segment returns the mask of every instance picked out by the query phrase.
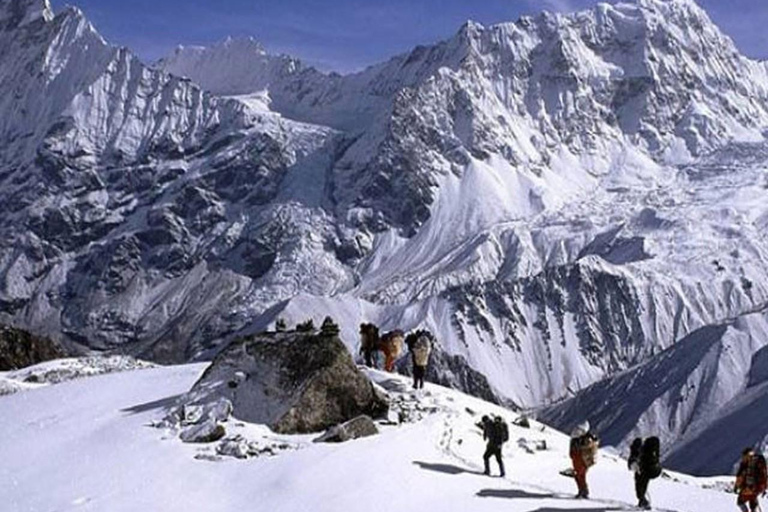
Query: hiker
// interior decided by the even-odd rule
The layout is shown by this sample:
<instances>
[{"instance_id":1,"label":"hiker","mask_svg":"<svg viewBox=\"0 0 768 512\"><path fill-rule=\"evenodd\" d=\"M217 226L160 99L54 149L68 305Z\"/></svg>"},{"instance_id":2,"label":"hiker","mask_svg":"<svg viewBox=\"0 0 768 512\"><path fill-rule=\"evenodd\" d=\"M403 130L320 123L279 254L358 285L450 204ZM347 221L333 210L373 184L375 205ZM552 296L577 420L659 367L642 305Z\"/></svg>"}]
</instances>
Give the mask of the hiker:
<instances>
[{"instance_id":1,"label":"hiker","mask_svg":"<svg viewBox=\"0 0 768 512\"><path fill-rule=\"evenodd\" d=\"M639 508L649 510L651 509L650 501L647 496L649 481L660 476L662 472L660 461L660 442L658 437L648 437L644 442L642 438L636 438L633 442L630 448L630 456L628 460L628 466L635 474L635 489Z\"/></svg>"},{"instance_id":2,"label":"hiker","mask_svg":"<svg viewBox=\"0 0 768 512\"><path fill-rule=\"evenodd\" d=\"M489 416L485 415L481 419L481 424L483 432L483 439L488 441L485 452L483 456L484 462L484 475L490 476L490 458L495 457L498 463L501 477L505 477L505 471L502 456L502 448L504 443L508 441L509 437L508 427L501 417L497 417L492 420Z\"/></svg>"},{"instance_id":3,"label":"hiker","mask_svg":"<svg viewBox=\"0 0 768 512\"><path fill-rule=\"evenodd\" d=\"M587 471L590 467L595 464L599 440L590 430L590 425L587 420L574 429L571 435L570 450L570 455L573 466L574 477L577 483L578 491L577 498L589 498L589 491L586 478Z\"/></svg>"},{"instance_id":4,"label":"hiker","mask_svg":"<svg viewBox=\"0 0 768 512\"><path fill-rule=\"evenodd\" d=\"M395 363L400 356L403 350L404 334L403 330L396 330L385 333L380 337L379 348L385 355L385 370L390 373L394 371L395 367Z\"/></svg>"},{"instance_id":5,"label":"hiker","mask_svg":"<svg viewBox=\"0 0 768 512\"><path fill-rule=\"evenodd\" d=\"M751 448L746 448L742 453L741 462L738 469L736 480L734 487L734 492L738 493L737 504L742 512L756 512L760 510L758 497L766 491L768 480L766 473L766 460L762 454L758 454Z\"/></svg>"},{"instance_id":6,"label":"hiker","mask_svg":"<svg viewBox=\"0 0 768 512\"><path fill-rule=\"evenodd\" d=\"M413 386L414 389L423 389L424 381L431 352L433 348L433 336L428 330L420 330L410 334L406 337L405 342L411 355L414 381Z\"/></svg>"},{"instance_id":7,"label":"hiker","mask_svg":"<svg viewBox=\"0 0 768 512\"><path fill-rule=\"evenodd\" d=\"M376 352L378 351L379 337L379 330L374 324L366 323L362 323L360 326L360 331L361 343L360 352L364 357L365 366L376 369L377 368L376 359Z\"/></svg>"}]
</instances>

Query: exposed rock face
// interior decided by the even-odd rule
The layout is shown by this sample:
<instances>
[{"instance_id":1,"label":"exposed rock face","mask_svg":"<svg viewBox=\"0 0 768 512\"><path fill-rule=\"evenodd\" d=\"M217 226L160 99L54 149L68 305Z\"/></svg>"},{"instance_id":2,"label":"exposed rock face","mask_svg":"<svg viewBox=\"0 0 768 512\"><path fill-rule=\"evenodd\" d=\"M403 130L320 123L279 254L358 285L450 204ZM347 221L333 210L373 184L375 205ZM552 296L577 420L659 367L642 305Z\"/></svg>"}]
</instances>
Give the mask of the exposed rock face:
<instances>
[{"instance_id":1,"label":"exposed rock face","mask_svg":"<svg viewBox=\"0 0 768 512\"><path fill-rule=\"evenodd\" d=\"M502 398L496 394L483 374L473 369L468 363L465 357L458 355L450 355L439 346L434 346L431 352L425 380L443 386L463 391L468 394L496 404L513 405L510 400ZM397 363L396 367L398 372L409 376L413 374L413 366L410 353L406 352Z\"/></svg>"},{"instance_id":2,"label":"exposed rock face","mask_svg":"<svg viewBox=\"0 0 768 512\"><path fill-rule=\"evenodd\" d=\"M375 417L385 414L388 408L386 400L357 368L345 346L336 335L293 332L261 334L235 341L217 356L190 393L195 403L204 403L224 397L233 403L233 416L244 421L268 425L275 431L281 433L307 433L321 431L362 415Z\"/></svg>"},{"instance_id":3,"label":"exposed rock face","mask_svg":"<svg viewBox=\"0 0 768 512\"><path fill-rule=\"evenodd\" d=\"M377 435L379 432L378 428L371 418L367 416L360 416L343 424L332 427L324 434L316 439L315 442L337 443L370 436Z\"/></svg>"},{"instance_id":4,"label":"exposed rock face","mask_svg":"<svg viewBox=\"0 0 768 512\"><path fill-rule=\"evenodd\" d=\"M0 325L0 371L14 370L46 361L64 357L65 353L59 345L50 339L35 336L25 331L6 326Z\"/></svg>"}]
</instances>

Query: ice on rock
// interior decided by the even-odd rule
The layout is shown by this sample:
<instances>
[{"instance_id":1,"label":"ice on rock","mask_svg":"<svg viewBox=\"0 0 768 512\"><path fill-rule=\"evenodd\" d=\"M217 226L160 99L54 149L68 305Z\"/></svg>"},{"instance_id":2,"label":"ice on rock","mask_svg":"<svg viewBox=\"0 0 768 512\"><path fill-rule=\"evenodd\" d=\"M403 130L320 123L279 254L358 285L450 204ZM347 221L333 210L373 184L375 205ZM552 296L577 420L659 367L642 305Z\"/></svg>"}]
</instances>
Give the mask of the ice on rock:
<instances>
[{"instance_id":1,"label":"ice on rock","mask_svg":"<svg viewBox=\"0 0 768 512\"><path fill-rule=\"evenodd\" d=\"M53 12L49 0L4 0L0 5L0 27L4 27L7 29L13 29L20 28L24 26L40 19L50 22L53 18Z\"/></svg>"}]
</instances>

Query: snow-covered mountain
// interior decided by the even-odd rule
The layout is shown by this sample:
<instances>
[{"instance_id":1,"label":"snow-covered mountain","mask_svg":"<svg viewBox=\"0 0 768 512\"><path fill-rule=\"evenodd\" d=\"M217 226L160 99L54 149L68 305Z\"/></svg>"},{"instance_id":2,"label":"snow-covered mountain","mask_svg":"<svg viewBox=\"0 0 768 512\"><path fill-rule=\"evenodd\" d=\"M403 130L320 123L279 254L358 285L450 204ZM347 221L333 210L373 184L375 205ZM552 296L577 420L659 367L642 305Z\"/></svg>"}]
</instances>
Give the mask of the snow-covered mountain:
<instances>
[{"instance_id":1,"label":"snow-covered mountain","mask_svg":"<svg viewBox=\"0 0 768 512\"><path fill-rule=\"evenodd\" d=\"M607 444L628 448L632 438L658 431L667 464L677 469L698 474L724 474L730 471L744 446L767 446L768 436L761 416L766 395L766 358L768 343L768 310L743 315L723 324L703 327L688 335L668 350L629 370L594 384L574 397L543 411L541 418L551 424L570 429L584 419L584 411L589 411L593 424Z\"/></svg>"},{"instance_id":2,"label":"snow-covered mountain","mask_svg":"<svg viewBox=\"0 0 768 512\"><path fill-rule=\"evenodd\" d=\"M0 318L80 348L117 349L163 361L184 361L211 353L236 334L258 331L281 316L292 322L334 316L353 351L360 321L374 321L385 329L426 327L436 332L444 350L486 376L495 393L524 407L549 404L656 356L700 329L720 325L768 305L767 187L768 66L745 58L692 0L639 0L566 15L548 13L490 27L467 22L454 37L347 76L320 73L287 56L270 56L256 42L230 40L210 49L182 48L153 67L145 66L127 50L108 46L77 9L69 8L54 16L45 0L1 0L0 11L0 142ZM757 340L728 371L746 375L749 352L761 348ZM733 397L722 395L705 403L722 405Z\"/></svg>"}]
</instances>

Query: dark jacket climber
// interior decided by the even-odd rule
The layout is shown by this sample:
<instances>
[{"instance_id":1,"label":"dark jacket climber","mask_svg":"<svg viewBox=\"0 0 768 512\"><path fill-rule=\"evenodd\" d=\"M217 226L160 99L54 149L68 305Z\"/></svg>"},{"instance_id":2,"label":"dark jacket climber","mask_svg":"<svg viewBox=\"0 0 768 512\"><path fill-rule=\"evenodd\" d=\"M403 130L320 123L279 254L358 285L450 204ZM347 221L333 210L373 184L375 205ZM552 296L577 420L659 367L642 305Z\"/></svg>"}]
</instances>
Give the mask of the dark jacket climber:
<instances>
[{"instance_id":1,"label":"dark jacket climber","mask_svg":"<svg viewBox=\"0 0 768 512\"><path fill-rule=\"evenodd\" d=\"M755 512L760 510L759 503L759 496L765 492L768 485L768 476L766 470L766 462L765 457L761 454L756 453L753 449L747 448L743 452L734 487L734 491L738 493L737 504L742 512Z\"/></svg>"},{"instance_id":2,"label":"dark jacket climber","mask_svg":"<svg viewBox=\"0 0 768 512\"><path fill-rule=\"evenodd\" d=\"M493 421L487 416L483 416L482 421L483 439L487 441L486 451L483 456L484 462L484 475L490 475L490 458L495 457L498 463L501 477L505 477L505 470L502 455L502 449L503 445L509 438L508 426L501 417L496 417Z\"/></svg>"},{"instance_id":3,"label":"dark jacket climber","mask_svg":"<svg viewBox=\"0 0 768 512\"><path fill-rule=\"evenodd\" d=\"M638 507L644 509L651 509L651 505L647 495L648 486L651 479L659 477L662 471L660 460L660 443L658 437L650 437L644 440L640 438L636 438L633 442L630 449L630 456L628 462L629 467L635 474L635 489L638 502Z\"/></svg>"}]
</instances>

